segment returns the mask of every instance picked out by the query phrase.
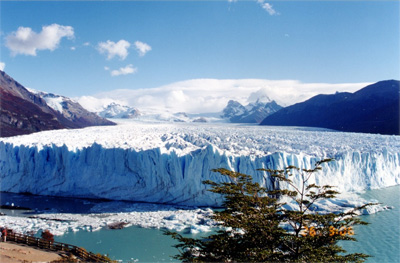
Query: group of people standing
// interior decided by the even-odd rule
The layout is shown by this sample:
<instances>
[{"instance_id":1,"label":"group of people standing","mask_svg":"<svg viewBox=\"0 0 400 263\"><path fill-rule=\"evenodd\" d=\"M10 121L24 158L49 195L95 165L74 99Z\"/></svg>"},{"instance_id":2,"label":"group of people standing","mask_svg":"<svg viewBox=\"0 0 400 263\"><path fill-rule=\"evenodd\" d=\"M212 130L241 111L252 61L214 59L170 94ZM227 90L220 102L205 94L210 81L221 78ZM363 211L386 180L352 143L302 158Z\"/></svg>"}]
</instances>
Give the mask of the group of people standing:
<instances>
[{"instance_id":1,"label":"group of people standing","mask_svg":"<svg viewBox=\"0 0 400 263\"><path fill-rule=\"evenodd\" d=\"M8 232L6 227L0 227L0 236L2 241L5 242L6 242Z\"/></svg>"}]
</instances>

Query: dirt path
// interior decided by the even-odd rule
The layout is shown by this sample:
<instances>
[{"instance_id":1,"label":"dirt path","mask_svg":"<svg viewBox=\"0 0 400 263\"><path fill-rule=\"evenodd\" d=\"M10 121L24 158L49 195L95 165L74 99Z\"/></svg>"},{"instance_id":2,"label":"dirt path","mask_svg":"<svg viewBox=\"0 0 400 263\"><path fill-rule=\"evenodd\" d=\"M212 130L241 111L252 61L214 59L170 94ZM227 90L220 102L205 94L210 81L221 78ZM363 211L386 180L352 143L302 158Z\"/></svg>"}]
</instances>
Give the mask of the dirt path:
<instances>
[{"instance_id":1,"label":"dirt path","mask_svg":"<svg viewBox=\"0 0 400 263\"><path fill-rule=\"evenodd\" d=\"M0 242L0 262L2 263L37 262L49 262L63 258L59 254L55 252L48 252L23 245L18 245L7 242L8 243Z\"/></svg>"}]
</instances>

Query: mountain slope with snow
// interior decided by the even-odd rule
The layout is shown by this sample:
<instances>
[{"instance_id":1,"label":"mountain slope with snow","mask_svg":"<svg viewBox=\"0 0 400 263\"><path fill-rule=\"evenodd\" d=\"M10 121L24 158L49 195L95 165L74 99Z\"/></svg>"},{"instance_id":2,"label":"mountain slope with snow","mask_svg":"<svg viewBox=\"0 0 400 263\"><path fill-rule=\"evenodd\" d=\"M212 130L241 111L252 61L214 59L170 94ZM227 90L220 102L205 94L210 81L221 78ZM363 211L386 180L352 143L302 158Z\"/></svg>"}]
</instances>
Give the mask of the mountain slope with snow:
<instances>
[{"instance_id":1,"label":"mountain slope with snow","mask_svg":"<svg viewBox=\"0 0 400 263\"><path fill-rule=\"evenodd\" d=\"M74 125L68 125L75 128L92 126L97 125L115 125L115 123L101 117L94 113L90 112L83 108L80 104L73 100L67 97L50 93L42 92L39 91L35 93L37 95L46 101L47 104L53 109L61 114L62 116Z\"/></svg>"},{"instance_id":2,"label":"mountain slope with snow","mask_svg":"<svg viewBox=\"0 0 400 263\"><path fill-rule=\"evenodd\" d=\"M96 125L113 125L114 123L99 117L95 114L87 111L77 103L65 97L48 93L38 92L34 92L26 88L2 71L0 71L0 136L5 137L31 133L46 130L69 128L78 128Z\"/></svg>"},{"instance_id":3,"label":"mountain slope with snow","mask_svg":"<svg viewBox=\"0 0 400 263\"><path fill-rule=\"evenodd\" d=\"M245 106L236 101L230 100L227 105L224 109L222 113L221 117L229 119L230 122L235 123L259 123L265 119L268 116L283 108L274 101L270 101L265 102L261 100L257 99L256 101Z\"/></svg>"},{"instance_id":4,"label":"mountain slope with snow","mask_svg":"<svg viewBox=\"0 0 400 263\"><path fill-rule=\"evenodd\" d=\"M293 165L308 169L312 168L316 161L328 157L334 157L336 161L325 165L323 171L315 177L315 183L335 185L342 192L361 191L365 189L386 187L400 184L400 137L332 132L322 130L308 130L293 128L276 128L255 126L195 124L146 124L134 122L126 122L117 126L93 127L77 130L65 130L41 132L29 135L0 140L0 178L2 191L17 192L27 192L44 195L99 198L188 205L215 205L221 203L219 197L208 192L202 180L224 181L228 179L210 171L215 168L225 168L252 175L262 186L271 187L273 182L269 176L256 170L262 168L281 169L289 165ZM295 177L294 181L298 183L299 178Z\"/></svg>"},{"instance_id":5,"label":"mountain slope with snow","mask_svg":"<svg viewBox=\"0 0 400 263\"><path fill-rule=\"evenodd\" d=\"M60 129L66 127L59 121L57 112L46 104L45 100L30 92L19 83L13 79L4 72L0 70L0 137L6 137L37 132L43 130Z\"/></svg>"}]
</instances>

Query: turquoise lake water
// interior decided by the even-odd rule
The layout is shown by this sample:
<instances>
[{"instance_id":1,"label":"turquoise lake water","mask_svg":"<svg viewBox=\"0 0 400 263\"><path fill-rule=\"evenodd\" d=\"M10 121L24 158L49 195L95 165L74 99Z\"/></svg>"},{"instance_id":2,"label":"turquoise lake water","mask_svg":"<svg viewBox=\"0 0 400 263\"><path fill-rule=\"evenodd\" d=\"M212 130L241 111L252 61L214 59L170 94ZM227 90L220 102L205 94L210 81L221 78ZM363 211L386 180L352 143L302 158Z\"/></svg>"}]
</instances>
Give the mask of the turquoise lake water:
<instances>
[{"instance_id":1,"label":"turquoise lake water","mask_svg":"<svg viewBox=\"0 0 400 263\"><path fill-rule=\"evenodd\" d=\"M161 230L155 229L146 229L134 227L130 227L122 230L103 230L91 233L85 232L69 233L58 239L59 241L83 246L90 250L110 255L113 259L120 259L126 261L137 259L141 262L156 262L174 261L169 255L175 255L177 250L171 246L175 243L173 239L163 235ZM400 186L387 188L378 190L370 190L361 195L368 200L372 199L376 199L385 205L392 206L395 208L370 215L362 216L362 219L370 223L368 226L358 226L354 229L357 242L342 242L341 244L349 253L353 253L357 252L372 255L366 262L370 263L375 262L400 262ZM206 234L198 234L193 237L199 237ZM122 242L116 242L119 238Z\"/></svg>"},{"instance_id":2,"label":"turquoise lake water","mask_svg":"<svg viewBox=\"0 0 400 263\"><path fill-rule=\"evenodd\" d=\"M356 242L343 242L339 244L349 252L355 253L355 252L368 254L374 256L365 261L369 263L376 262L400 262L400 186L396 186L383 189L368 191L361 195L363 197L368 200L371 199L377 199L379 202L389 206L395 207L392 209L360 217L365 221L371 223L366 226L357 226L354 228L355 236L358 241Z\"/></svg>"},{"instance_id":3,"label":"turquoise lake water","mask_svg":"<svg viewBox=\"0 0 400 263\"><path fill-rule=\"evenodd\" d=\"M112 259L122 260L124 262L171 262L175 261L171 256L177 254L177 250L172 245L176 243L171 237L163 235L162 229L148 229L137 227L129 227L121 230L115 230L103 229L99 231L91 232L81 231L75 232L70 232L62 236L57 236L55 241L81 246L92 252L105 254L109 255ZM367 226L358 226L354 228L355 234L358 242L343 242L339 244L346 249L348 253L353 253L357 252L372 255L366 262L370 263L377 262L400 262L400 186L387 188L378 190L371 190L366 192L361 196L368 200L375 199L384 204L395 208L374 214L360 217L371 224ZM42 200L45 197L29 197L17 195L1 194L1 202L3 205L6 201L17 200L19 205L31 207L43 206L41 209L45 209L44 206L57 207L59 209L69 210L73 209L78 213L90 208L84 202L77 200L72 200L74 203L71 208L71 199L67 200L63 199L46 197L46 206ZM187 236L198 238L208 233L200 234L194 235L187 234Z\"/></svg>"}]
</instances>

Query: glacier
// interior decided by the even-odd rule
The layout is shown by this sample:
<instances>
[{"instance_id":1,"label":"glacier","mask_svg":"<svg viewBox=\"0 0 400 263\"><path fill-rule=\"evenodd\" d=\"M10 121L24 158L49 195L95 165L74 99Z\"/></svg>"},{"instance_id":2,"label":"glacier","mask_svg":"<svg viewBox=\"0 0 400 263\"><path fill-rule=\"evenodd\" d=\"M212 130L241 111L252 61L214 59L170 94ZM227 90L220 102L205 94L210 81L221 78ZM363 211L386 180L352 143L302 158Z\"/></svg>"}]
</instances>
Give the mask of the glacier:
<instances>
[{"instance_id":1,"label":"glacier","mask_svg":"<svg viewBox=\"0 0 400 263\"><path fill-rule=\"evenodd\" d=\"M279 169L292 165L306 169L312 169L317 161L326 158L334 158L336 160L323 165L323 170L315 175L313 183L334 185L339 192L347 193L358 192L369 189L383 188L400 184L400 137L371 134L346 133L314 128L219 124L184 124L146 123L120 120L117 126L101 127L91 127L78 130L62 130L41 132L28 135L0 139L0 191L44 195L133 201L194 206L217 206L221 204L221 197L208 191L208 187L202 183L205 179L220 182L230 180L210 170L217 168L225 168L250 175L263 186L271 188L275 183L265 172L257 171L258 168ZM293 179L296 184L300 184L300 177L296 174Z\"/></svg>"}]
</instances>

